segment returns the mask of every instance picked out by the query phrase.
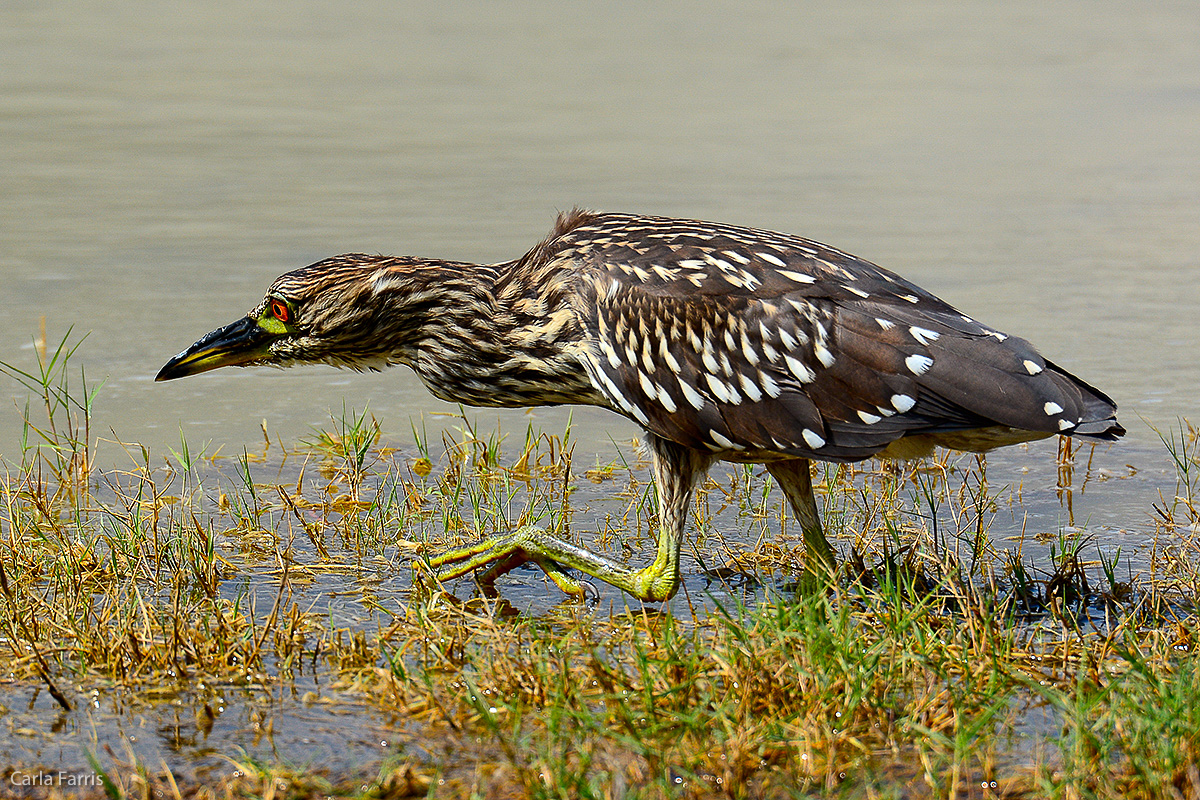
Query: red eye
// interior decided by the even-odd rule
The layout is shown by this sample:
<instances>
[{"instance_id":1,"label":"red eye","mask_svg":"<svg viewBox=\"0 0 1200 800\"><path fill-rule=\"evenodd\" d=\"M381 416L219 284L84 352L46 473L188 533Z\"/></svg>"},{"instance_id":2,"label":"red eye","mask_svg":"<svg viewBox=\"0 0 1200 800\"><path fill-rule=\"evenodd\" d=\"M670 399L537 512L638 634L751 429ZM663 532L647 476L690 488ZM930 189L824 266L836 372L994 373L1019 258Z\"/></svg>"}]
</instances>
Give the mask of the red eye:
<instances>
[{"instance_id":1,"label":"red eye","mask_svg":"<svg viewBox=\"0 0 1200 800\"><path fill-rule=\"evenodd\" d=\"M282 322L286 323L290 321L290 311L286 304L278 300L273 300L270 304L270 312L273 317Z\"/></svg>"}]
</instances>

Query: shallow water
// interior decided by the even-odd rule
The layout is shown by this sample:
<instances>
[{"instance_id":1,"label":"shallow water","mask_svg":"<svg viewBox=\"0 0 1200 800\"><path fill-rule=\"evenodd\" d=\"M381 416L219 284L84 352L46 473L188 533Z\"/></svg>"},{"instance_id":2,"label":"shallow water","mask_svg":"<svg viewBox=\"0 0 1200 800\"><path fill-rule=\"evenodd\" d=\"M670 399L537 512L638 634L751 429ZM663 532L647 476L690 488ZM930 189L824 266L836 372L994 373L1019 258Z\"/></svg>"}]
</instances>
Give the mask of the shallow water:
<instances>
[{"instance_id":1,"label":"shallow water","mask_svg":"<svg viewBox=\"0 0 1200 800\"><path fill-rule=\"evenodd\" d=\"M1115 397L1130 436L1097 455L1097 477L1075 501L1076 522L1101 537L1099 544L1143 560L1152 502L1175 489L1166 454L1147 423L1166 429L1181 415L1197 416L1200 273L1200 18L1185 1L1145 7L1049 3L743 3L734 17L720 4L611 4L597 8L542 1L480 10L476 5L365 2L346 7L231 3L82 3L8 2L0 11L0 358L28 370L42 316L52 345L70 329L88 335L72 363L100 382L93 426L102 465L128 466L131 457L110 439L141 442L160 458L185 435L194 450L237 452L258 446L264 422L273 439L292 443L348 408L370 407L391 443L410 446L412 425L435 434L445 410L405 370L363 376L324 369L221 371L157 386L151 379L165 360L207 331L246 312L279 273L341 251L379 251L495 262L517 256L547 232L556 212L576 205L711 219L781 229L825 241L896 270L981 320L1034 341L1045 355ZM572 413L577 462L608 461L636 429L611 413L591 409L478 412L479 426L521 433L528 423L559 433ZM1069 523L1054 491L1054 448L1038 445L992 456L988 473L996 483L1021 483L1034 526L1053 533ZM0 456L17 457L23 389L0 375L0 400L12 396L18 407L0 413ZM533 608L550 601L536 577L518 595ZM1001 540L1030 523L1016 517L993 532Z\"/></svg>"},{"instance_id":2,"label":"shallow water","mask_svg":"<svg viewBox=\"0 0 1200 800\"><path fill-rule=\"evenodd\" d=\"M228 683L187 679L123 687L118 681L77 684L70 674L57 677L76 708L65 713L39 684L12 684L0 709L0 760L28 774L65 774L83 780L92 774L87 752L117 773L134 760L156 770L166 763L180 781L207 782L232 773L230 758L287 765L345 780L356 775L368 784L377 777L379 762L391 758L449 771L464 767L454 734L426 729L414 718L392 716L337 685L338 675L320 656L306 654L286 677L268 665L268 678ZM322 547L294 530L292 514L280 507L256 519L274 538L238 529L230 515L217 514L221 495L245 495L236 457L203 463L195 470L188 506L213 533L217 556L238 573L219 587L223 598L239 607L254 607L260 625L278 598L316 614L327 629L375 636L412 605L430 602L426 591L414 596L412 549L385 536L354 539L355 524L342 525L337 514L302 505L301 517L314 526ZM1055 487L1055 449L1045 442L1006 450L1002 463L988 462L988 472L1020 476L1007 486L988 484L996 503L984 514L989 534L998 551L1017 551L1034 580L1047 580L1052 549L1081 535L1090 539L1081 552L1094 582L1103 585L1096 559L1118 557L1118 579L1148 570L1152 526L1124 527L1105 499L1107 483L1154 484L1154 477L1109 468L1111 450L1079 455L1073 493L1075 514L1088 514L1086 527L1074 527ZM701 507L709 518L703 533L690 535L683 552L684 584L670 604L647 604L651 614L663 607L686 625L722 610L728 613L770 597L793 597L797 564L769 555L774 573L750 572L739 562L762 538L790 551L800 546L797 532L779 527L777 497L764 518L752 512L762 492L763 470L749 486L718 465ZM644 564L653 549L643 516L630 511L651 478L632 447L621 447L611 477L593 482L579 477L589 464L576 462L570 528L583 544L599 550L601 532L615 525L622 535L604 549L611 558ZM525 566L500 579L498 613L543 619L620 617L644 607L610 586L592 581L595 595L586 606L568 599L533 566ZM316 504L344 491L346 485L300 452L282 458L274 449L250 452L249 467L261 497L270 498L269 486L305 487L305 497ZM1014 764L1027 760L1045 737L1056 735L1062 724L1050 712L1036 708L1019 710L1007 755ZM380 487L380 475L401 476L419 455L415 448L391 453L365 478L364 491L371 497ZM946 505L938 513L944 547L960 555L964 566L971 564L970 529L955 537L956 521ZM436 509L431 518L417 517L400 535L407 541L440 537ZM914 486L902 487L902 522L927 513ZM446 585L460 600L477 603L478 590L466 576ZM1044 625L1051 641L1059 637L1059 620L1037 613L1029 621L1031 635ZM1108 620L1099 608L1080 610L1080 626L1104 629ZM154 476L162 494L180 490L180 478L163 469ZM951 488L976 464L966 455L951 465ZM280 595L279 550L288 551L289 579ZM843 554L855 545L852 530L832 539ZM436 455L429 485L436 486L448 459ZM877 563L882 553L878 537L865 553L868 563ZM986 557L982 573L996 572L1005 581L1003 566ZM512 517L526 505L527 494L515 493ZM147 602L170 602L153 596L153 587L143 587ZM463 498L458 508L469 519L471 501Z\"/></svg>"}]
</instances>

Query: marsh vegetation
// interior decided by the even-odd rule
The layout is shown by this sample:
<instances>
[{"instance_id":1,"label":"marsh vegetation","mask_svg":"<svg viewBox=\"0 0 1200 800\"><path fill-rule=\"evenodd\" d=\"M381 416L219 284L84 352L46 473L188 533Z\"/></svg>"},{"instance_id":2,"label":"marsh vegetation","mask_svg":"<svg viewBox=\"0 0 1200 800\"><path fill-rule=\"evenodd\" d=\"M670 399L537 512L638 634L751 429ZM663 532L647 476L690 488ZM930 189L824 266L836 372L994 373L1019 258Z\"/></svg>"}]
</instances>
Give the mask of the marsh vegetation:
<instances>
[{"instance_id":1,"label":"marsh vegetation","mask_svg":"<svg viewBox=\"0 0 1200 800\"><path fill-rule=\"evenodd\" d=\"M344 409L304 442L276 442L266 426L256 449L221 453L185 439L163 454L92 431L91 405L101 388L71 365L75 346L65 339L30 367L2 366L28 389L23 438L4 464L0 489L0 659L7 696L0 708L0 735L9 765L3 791L25 796L240 797L1193 797L1200 796L1200 688L1195 601L1200 584L1200 435L1186 420L1161 429L1175 475L1143 517L1152 543L1137 569L1072 516L1078 491L1116 476L1064 439L1055 462L1063 523L1056 529L1021 530L1021 542L1041 540L1040 558L993 535L995 519L1021 520L1025 486L993 483L983 458L945 454L926 462L823 466L815 478L831 537L847 557L836 587L814 595L796 591L801 539L763 468L716 467L693 510L694 546L682 595L667 607L631 605L613 591L591 605L569 602L535 570L518 569L488 598L464 578L446 587L428 580L427 556L489 532L533 522L635 563L651 548L655 500L635 442L615 444L612 460L577 462L570 431L480 431L468 415L439 422L435 437L417 420L400 448L368 410ZM20 783L21 777L63 772L98 775L94 785Z\"/></svg>"}]
</instances>

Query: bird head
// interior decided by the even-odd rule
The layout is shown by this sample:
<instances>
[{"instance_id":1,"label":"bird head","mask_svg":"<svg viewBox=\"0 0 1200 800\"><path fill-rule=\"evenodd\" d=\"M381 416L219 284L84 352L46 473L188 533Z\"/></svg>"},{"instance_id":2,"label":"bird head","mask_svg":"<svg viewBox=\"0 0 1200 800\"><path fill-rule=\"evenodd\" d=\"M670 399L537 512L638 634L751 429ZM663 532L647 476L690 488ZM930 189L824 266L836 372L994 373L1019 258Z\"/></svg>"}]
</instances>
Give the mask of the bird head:
<instances>
[{"instance_id":1,"label":"bird head","mask_svg":"<svg viewBox=\"0 0 1200 800\"><path fill-rule=\"evenodd\" d=\"M405 351L420 323L416 313L422 305L422 263L414 259L351 254L335 257L283 275L272 284L262 302L242 318L204 336L163 365L155 381L171 380L226 366L269 365L283 367L304 363L325 363L357 369L374 369L405 361Z\"/></svg>"}]
</instances>

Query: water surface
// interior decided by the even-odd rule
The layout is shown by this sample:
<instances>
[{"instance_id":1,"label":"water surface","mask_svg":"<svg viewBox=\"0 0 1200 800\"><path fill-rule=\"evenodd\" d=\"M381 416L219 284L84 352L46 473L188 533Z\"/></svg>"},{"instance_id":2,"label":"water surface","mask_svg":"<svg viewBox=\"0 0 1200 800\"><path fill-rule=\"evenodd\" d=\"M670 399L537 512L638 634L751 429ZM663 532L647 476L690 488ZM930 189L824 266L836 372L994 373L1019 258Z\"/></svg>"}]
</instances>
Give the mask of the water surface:
<instances>
[{"instance_id":1,"label":"water surface","mask_svg":"<svg viewBox=\"0 0 1200 800\"><path fill-rule=\"evenodd\" d=\"M0 355L25 363L42 315L53 339L70 327L91 335L79 355L93 379L108 379L97 409L100 429L157 447L186 435L236 447L255 436L262 419L289 440L343 404L370 405L402 437L410 415L440 407L403 371L368 378L315 368L287 373L229 370L162 386L150 380L168 356L253 305L276 274L351 249L494 261L517 256L547 232L556 212L576 205L713 219L781 229L829 242L899 271L980 319L1036 342L1046 355L1115 396L1137 447L1152 442L1137 414L1161 425L1195 410L1199 240L1200 20L1185 3L1130 9L1059 4L746 4L734 16L718 4L609 4L602 9L540 2L482 12L473 4L366 3L334 10L315 4L113 5L87 2L14 3L0 13L0 220ZM592 411L575 418L598 434L633 429L610 414ZM0 451L10 450L15 422L4 413Z\"/></svg>"}]
</instances>

